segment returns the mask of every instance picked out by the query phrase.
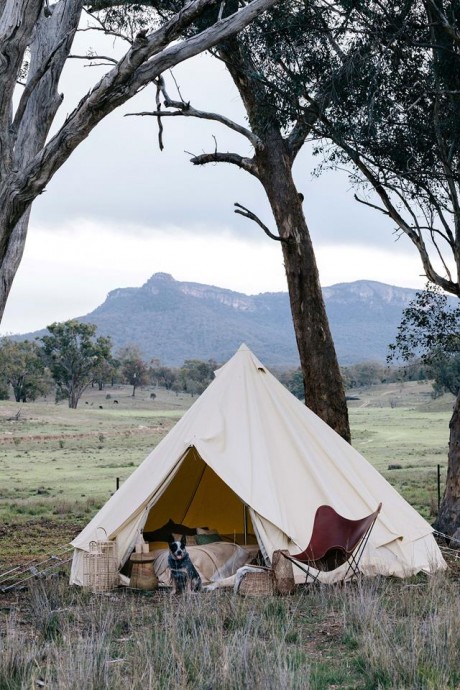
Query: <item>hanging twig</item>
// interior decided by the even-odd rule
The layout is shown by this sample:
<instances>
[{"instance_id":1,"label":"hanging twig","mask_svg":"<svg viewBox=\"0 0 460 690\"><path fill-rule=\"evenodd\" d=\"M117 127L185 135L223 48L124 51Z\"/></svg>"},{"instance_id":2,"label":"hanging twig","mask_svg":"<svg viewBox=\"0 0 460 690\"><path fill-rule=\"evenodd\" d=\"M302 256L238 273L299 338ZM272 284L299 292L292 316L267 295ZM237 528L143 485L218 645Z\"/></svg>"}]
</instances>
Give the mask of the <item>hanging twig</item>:
<instances>
[{"instance_id":1,"label":"hanging twig","mask_svg":"<svg viewBox=\"0 0 460 690\"><path fill-rule=\"evenodd\" d=\"M160 75L156 81L157 90L156 91L156 108L157 112L158 132L158 139L160 151L164 150L163 139L163 127L161 117L161 101L160 97L164 86L164 78Z\"/></svg>"}]
</instances>

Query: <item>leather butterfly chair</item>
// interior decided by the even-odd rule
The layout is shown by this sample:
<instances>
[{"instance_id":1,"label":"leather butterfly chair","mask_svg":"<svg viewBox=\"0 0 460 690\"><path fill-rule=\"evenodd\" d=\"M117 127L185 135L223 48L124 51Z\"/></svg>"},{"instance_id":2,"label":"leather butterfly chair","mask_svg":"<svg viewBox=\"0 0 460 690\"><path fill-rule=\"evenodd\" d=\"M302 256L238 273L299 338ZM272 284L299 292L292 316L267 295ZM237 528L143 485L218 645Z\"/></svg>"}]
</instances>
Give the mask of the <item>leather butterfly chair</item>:
<instances>
[{"instance_id":1,"label":"leather butterfly chair","mask_svg":"<svg viewBox=\"0 0 460 690\"><path fill-rule=\"evenodd\" d=\"M337 513L331 506L323 505L318 508L315 515L310 542L304 551L295 555L283 553L286 558L306 573L306 582L311 576L315 583L320 575L311 572L312 568L320 572L328 572L336 569L348 561L349 565L343 579L345 581L350 571L357 577L359 573L359 562L373 527L382 507L380 502L375 512L361 519L353 520L344 517Z\"/></svg>"}]
</instances>

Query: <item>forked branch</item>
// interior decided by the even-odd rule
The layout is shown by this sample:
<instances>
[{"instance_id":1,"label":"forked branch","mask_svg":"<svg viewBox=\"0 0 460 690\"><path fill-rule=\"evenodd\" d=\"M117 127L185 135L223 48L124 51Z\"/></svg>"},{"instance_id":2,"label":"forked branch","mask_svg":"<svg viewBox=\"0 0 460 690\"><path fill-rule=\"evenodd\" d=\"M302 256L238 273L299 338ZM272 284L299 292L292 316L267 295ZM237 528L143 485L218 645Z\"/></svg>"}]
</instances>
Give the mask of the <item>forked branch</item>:
<instances>
[{"instance_id":1,"label":"forked branch","mask_svg":"<svg viewBox=\"0 0 460 690\"><path fill-rule=\"evenodd\" d=\"M164 104L166 108L175 108L175 111L162 111L157 97L157 110L153 112L128 113L127 116L151 116L159 118L167 116L172 117L182 116L185 117L191 117L219 122L228 128L247 138L255 149L262 146L260 139L252 132L243 126L224 116L216 113L198 110L189 104L191 103L182 100L178 101L171 99L165 89L164 79L162 77L156 81L157 89L163 94L164 100Z\"/></svg>"},{"instance_id":2,"label":"forked branch","mask_svg":"<svg viewBox=\"0 0 460 690\"><path fill-rule=\"evenodd\" d=\"M289 242L291 238L284 238L273 234L265 224L252 212L237 202L235 202L236 210L235 208L235 213L247 218L253 221L260 226L267 235L267 236L276 241L283 242Z\"/></svg>"}]
</instances>

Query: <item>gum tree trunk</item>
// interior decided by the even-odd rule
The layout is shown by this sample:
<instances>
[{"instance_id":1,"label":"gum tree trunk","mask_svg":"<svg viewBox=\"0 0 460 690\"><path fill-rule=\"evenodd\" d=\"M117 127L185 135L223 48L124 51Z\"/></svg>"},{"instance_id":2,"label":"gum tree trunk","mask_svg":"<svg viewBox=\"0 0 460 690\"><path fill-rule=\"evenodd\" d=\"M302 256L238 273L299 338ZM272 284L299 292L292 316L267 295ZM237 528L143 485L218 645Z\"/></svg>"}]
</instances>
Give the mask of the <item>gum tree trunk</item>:
<instances>
[{"instance_id":1,"label":"gum tree trunk","mask_svg":"<svg viewBox=\"0 0 460 690\"><path fill-rule=\"evenodd\" d=\"M349 443L351 439L345 394L341 375L325 309L313 246L302 208L301 200L292 176L292 168L295 158L309 131L308 123L302 122L289 137L284 137L278 121L278 115L270 93L257 76L257 71L249 54L240 46L237 37L220 44L219 51L239 92L246 110L251 130L256 140L254 156L251 160L223 154L214 156L194 157L193 162L197 163L218 160L235 163L259 179L264 188L274 216L283 253L292 317L304 382L306 405Z\"/></svg>"},{"instance_id":2,"label":"gum tree trunk","mask_svg":"<svg viewBox=\"0 0 460 690\"><path fill-rule=\"evenodd\" d=\"M261 181L267 194L280 236L284 240L282 246L293 324L304 381L305 403L311 409L347 441L351 441L347 406L342 379L323 299L314 250L302 207L302 202L292 178L290 158L286 153L284 143L280 136L272 135L261 152L256 154L256 159Z\"/></svg>"},{"instance_id":3,"label":"gum tree trunk","mask_svg":"<svg viewBox=\"0 0 460 690\"><path fill-rule=\"evenodd\" d=\"M449 426L450 430L449 440L448 461L448 466L445 490L442 501L439 514L434 524L434 528L447 535L452 536L460 526L460 392L456 400Z\"/></svg>"}]
</instances>

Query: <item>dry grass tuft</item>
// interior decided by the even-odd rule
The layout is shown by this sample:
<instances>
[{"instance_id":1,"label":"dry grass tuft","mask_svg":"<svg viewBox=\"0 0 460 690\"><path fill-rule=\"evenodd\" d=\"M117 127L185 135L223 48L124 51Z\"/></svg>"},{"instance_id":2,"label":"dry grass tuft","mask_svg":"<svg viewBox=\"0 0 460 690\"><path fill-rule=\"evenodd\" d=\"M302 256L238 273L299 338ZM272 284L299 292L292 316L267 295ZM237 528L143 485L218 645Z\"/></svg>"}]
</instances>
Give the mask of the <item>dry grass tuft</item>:
<instances>
[{"instance_id":1,"label":"dry grass tuft","mask_svg":"<svg viewBox=\"0 0 460 690\"><path fill-rule=\"evenodd\" d=\"M355 589L348 588L343 604L344 618L346 632L360 650L356 661L365 681L365 688L412 688L441 689L458 688L460 681L460 669L458 663L458 651L460 647L460 630L458 623L460 612L460 601L458 595L458 584L443 573L426 580L420 577L410 582L397 582L386 580L365 581Z\"/></svg>"},{"instance_id":2,"label":"dry grass tuft","mask_svg":"<svg viewBox=\"0 0 460 690\"><path fill-rule=\"evenodd\" d=\"M141 593L123 590L99 596L68 586L65 578L35 582L29 591L9 595L10 606L0 610L0 669L0 689L9 690L36 687L38 682L54 690L121 690L125 688L161 690L185 688L231 690L254 689L321 690L328 688L355 690L395 689L452 690L460 685L458 653L460 646L458 583L452 576L440 575L429 578L422 575L407 581L379 578L369 579L342 587L309 587L289 597L244 598L222 591L174 597L168 593Z\"/></svg>"}]
</instances>

